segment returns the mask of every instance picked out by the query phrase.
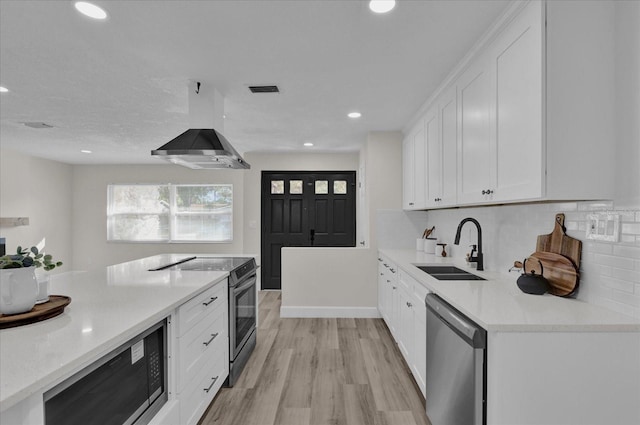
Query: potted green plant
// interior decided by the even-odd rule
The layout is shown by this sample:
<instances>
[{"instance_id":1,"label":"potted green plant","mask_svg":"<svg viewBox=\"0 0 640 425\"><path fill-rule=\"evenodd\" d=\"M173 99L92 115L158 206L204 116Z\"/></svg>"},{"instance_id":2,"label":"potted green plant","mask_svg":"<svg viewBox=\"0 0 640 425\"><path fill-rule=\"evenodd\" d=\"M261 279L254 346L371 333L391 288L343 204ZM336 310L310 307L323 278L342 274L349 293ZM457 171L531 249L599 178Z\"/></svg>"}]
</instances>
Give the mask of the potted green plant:
<instances>
[{"instance_id":1,"label":"potted green plant","mask_svg":"<svg viewBox=\"0 0 640 425\"><path fill-rule=\"evenodd\" d=\"M57 267L62 266L62 262L55 262L50 254L41 253L36 246L26 249L18 246L15 254L7 255L0 257L0 314L16 314L30 311L37 302L48 302L48 275L42 276L39 283L35 273L36 268L41 268L45 271L50 271Z\"/></svg>"}]
</instances>

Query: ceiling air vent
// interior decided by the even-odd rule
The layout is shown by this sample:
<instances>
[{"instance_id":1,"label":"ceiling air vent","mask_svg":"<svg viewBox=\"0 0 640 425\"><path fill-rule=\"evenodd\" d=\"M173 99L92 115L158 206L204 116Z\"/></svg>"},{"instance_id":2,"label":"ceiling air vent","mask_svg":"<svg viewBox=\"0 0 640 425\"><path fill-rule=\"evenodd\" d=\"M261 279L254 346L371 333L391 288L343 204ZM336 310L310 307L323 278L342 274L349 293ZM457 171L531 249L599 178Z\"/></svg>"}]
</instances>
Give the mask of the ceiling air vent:
<instances>
[{"instance_id":1,"label":"ceiling air vent","mask_svg":"<svg viewBox=\"0 0 640 425\"><path fill-rule=\"evenodd\" d=\"M53 128L54 126L47 124L43 122L23 122L24 125L28 127L39 129L44 129Z\"/></svg>"},{"instance_id":2,"label":"ceiling air vent","mask_svg":"<svg viewBox=\"0 0 640 425\"><path fill-rule=\"evenodd\" d=\"M249 86L250 91L253 93L278 93L279 91L278 87L275 85L266 85L262 86Z\"/></svg>"}]
</instances>

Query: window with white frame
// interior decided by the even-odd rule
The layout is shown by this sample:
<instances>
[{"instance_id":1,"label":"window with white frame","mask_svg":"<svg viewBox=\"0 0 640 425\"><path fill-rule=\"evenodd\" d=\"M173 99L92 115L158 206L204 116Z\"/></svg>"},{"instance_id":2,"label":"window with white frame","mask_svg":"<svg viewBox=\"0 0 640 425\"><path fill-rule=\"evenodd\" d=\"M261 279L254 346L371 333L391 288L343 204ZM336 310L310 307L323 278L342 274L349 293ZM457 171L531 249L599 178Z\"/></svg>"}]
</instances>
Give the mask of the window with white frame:
<instances>
[{"instance_id":1,"label":"window with white frame","mask_svg":"<svg viewBox=\"0 0 640 425\"><path fill-rule=\"evenodd\" d=\"M107 225L108 241L156 242L231 242L233 226L233 187L229 184L205 185L174 185L132 184L126 185L114 184L108 186Z\"/></svg>"}]
</instances>

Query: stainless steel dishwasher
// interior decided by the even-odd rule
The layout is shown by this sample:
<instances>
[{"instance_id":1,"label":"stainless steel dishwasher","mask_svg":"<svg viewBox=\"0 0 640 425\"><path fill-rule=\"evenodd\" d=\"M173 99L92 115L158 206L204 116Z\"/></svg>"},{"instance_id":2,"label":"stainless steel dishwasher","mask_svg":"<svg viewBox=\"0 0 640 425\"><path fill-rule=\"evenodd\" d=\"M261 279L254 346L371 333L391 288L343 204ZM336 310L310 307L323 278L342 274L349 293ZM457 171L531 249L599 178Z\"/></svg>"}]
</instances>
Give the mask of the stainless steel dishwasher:
<instances>
[{"instance_id":1,"label":"stainless steel dishwasher","mask_svg":"<svg viewBox=\"0 0 640 425\"><path fill-rule=\"evenodd\" d=\"M427 315L426 404L426 413L433 425L481 425L486 423L485 402L486 387L485 383L486 365L486 331L451 306L435 294L428 294L426 298Z\"/></svg>"}]
</instances>

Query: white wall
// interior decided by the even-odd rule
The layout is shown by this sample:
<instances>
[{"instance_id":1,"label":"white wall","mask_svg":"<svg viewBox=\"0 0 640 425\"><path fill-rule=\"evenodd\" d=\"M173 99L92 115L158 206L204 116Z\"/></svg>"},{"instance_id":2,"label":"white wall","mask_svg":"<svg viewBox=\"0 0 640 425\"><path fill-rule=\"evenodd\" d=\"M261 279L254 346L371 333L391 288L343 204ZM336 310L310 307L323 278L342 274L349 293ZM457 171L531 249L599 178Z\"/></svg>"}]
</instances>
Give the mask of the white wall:
<instances>
[{"instance_id":1,"label":"white wall","mask_svg":"<svg viewBox=\"0 0 640 425\"><path fill-rule=\"evenodd\" d=\"M236 254L246 252L243 248L244 179L246 171L240 170L192 170L178 165L124 165L120 166L106 165L79 165L73 167L73 268L80 270L93 269L161 253L221 253ZM107 210L107 185L133 183L217 184L232 184L234 192L233 203L233 243L141 243L107 242L106 214Z\"/></svg>"},{"instance_id":2,"label":"white wall","mask_svg":"<svg viewBox=\"0 0 640 425\"><path fill-rule=\"evenodd\" d=\"M251 166L250 170L245 171L244 198L244 249L246 253L260 253L261 245L261 179L262 171L357 171L359 166L358 153L323 154L319 153L245 153L244 158Z\"/></svg>"},{"instance_id":3,"label":"white wall","mask_svg":"<svg viewBox=\"0 0 640 425\"><path fill-rule=\"evenodd\" d=\"M0 227L0 236L6 238L7 253L12 253L18 245L28 247L38 244L44 237L46 240L45 251L64 263L63 267L52 272L71 270L72 266L71 238L72 194L71 188L72 176L72 167L66 164L34 157L6 149L0 149L0 217L29 217L29 226Z\"/></svg>"},{"instance_id":4,"label":"white wall","mask_svg":"<svg viewBox=\"0 0 640 425\"><path fill-rule=\"evenodd\" d=\"M377 306L377 297L376 272L369 273L376 263L371 248L333 248L318 247L314 248L282 248L282 298L281 317L379 317Z\"/></svg>"}]
</instances>

